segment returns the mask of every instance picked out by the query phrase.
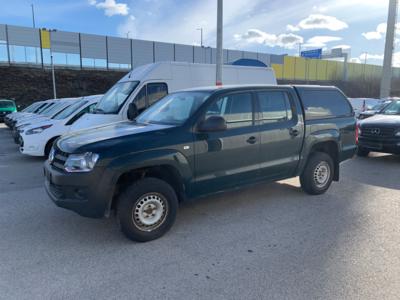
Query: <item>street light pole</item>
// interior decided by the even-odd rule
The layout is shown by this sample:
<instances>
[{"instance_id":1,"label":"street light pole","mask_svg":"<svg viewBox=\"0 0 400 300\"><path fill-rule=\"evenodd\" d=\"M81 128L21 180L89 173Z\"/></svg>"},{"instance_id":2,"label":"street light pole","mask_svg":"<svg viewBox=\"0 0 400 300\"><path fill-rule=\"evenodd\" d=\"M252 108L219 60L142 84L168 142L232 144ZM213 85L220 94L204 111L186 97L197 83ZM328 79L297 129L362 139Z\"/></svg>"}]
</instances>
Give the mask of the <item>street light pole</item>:
<instances>
[{"instance_id":1,"label":"street light pole","mask_svg":"<svg viewBox=\"0 0 400 300\"><path fill-rule=\"evenodd\" d=\"M197 30L201 31L200 32L201 38L200 36L201 40L200 38L201 41L200 46L203 47L203 28L198 28Z\"/></svg>"},{"instance_id":2,"label":"street light pole","mask_svg":"<svg viewBox=\"0 0 400 300\"><path fill-rule=\"evenodd\" d=\"M32 16L33 28L35 28L36 27L35 22L34 6L33 3L32 5L31 3Z\"/></svg>"},{"instance_id":3,"label":"street light pole","mask_svg":"<svg viewBox=\"0 0 400 300\"><path fill-rule=\"evenodd\" d=\"M50 48L50 53L51 65L52 77L53 91L53 95L54 99L57 99L56 86L55 75L55 71L53 59L53 55L51 47ZM51 36L53 31L57 31L55 29L51 29L50 31L49 29L50 39L51 41Z\"/></svg>"},{"instance_id":4,"label":"street light pole","mask_svg":"<svg viewBox=\"0 0 400 300\"><path fill-rule=\"evenodd\" d=\"M398 1L396 0L390 0L389 5L388 18L387 25L385 46L383 67L382 74L380 93L380 98L385 98L390 96L391 91L392 69L392 63L394 43L395 28L396 22L397 11Z\"/></svg>"},{"instance_id":5,"label":"street light pole","mask_svg":"<svg viewBox=\"0 0 400 300\"><path fill-rule=\"evenodd\" d=\"M218 0L217 11L217 39L216 60L216 85L222 85L222 76L223 54L223 0Z\"/></svg>"}]
</instances>

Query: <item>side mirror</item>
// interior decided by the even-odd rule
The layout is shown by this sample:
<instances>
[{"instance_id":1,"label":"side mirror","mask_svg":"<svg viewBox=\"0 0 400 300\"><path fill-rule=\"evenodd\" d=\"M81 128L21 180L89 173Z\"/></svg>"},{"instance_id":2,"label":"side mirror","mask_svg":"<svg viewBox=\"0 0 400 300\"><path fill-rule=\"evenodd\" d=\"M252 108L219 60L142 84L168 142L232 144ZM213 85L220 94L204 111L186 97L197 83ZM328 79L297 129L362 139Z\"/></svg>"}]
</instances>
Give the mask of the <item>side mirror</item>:
<instances>
[{"instance_id":1,"label":"side mirror","mask_svg":"<svg viewBox=\"0 0 400 300\"><path fill-rule=\"evenodd\" d=\"M138 115L138 109L136 104L132 102L131 104L130 102L128 109L127 116L129 120L134 120Z\"/></svg>"},{"instance_id":2,"label":"side mirror","mask_svg":"<svg viewBox=\"0 0 400 300\"><path fill-rule=\"evenodd\" d=\"M225 131L227 128L226 120L223 117L219 116L210 116L205 120L201 122L198 126L198 131L203 132L212 132Z\"/></svg>"}]
</instances>

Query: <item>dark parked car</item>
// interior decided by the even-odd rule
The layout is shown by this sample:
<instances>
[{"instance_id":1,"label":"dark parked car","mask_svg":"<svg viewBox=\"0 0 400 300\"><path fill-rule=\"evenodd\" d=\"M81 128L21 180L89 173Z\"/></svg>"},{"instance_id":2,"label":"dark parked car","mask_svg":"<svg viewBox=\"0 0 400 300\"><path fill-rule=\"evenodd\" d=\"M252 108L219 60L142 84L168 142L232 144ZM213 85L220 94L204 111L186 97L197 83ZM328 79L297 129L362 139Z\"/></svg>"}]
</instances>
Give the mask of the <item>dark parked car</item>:
<instances>
[{"instance_id":1,"label":"dark parked car","mask_svg":"<svg viewBox=\"0 0 400 300\"><path fill-rule=\"evenodd\" d=\"M358 143L358 150L357 154L360 156L367 156L371 152L379 152L396 154L400 154L400 100L394 101L377 114L367 119L360 121L358 127L359 134Z\"/></svg>"},{"instance_id":2,"label":"dark parked car","mask_svg":"<svg viewBox=\"0 0 400 300\"><path fill-rule=\"evenodd\" d=\"M0 100L0 122L3 122L5 118L7 115L17 111L17 107L14 101L13 100L1 99Z\"/></svg>"},{"instance_id":3,"label":"dark parked car","mask_svg":"<svg viewBox=\"0 0 400 300\"><path fill-rule=\"evenodd\" d=\"M188 199L237 188L258 182L274 181L299 176L303 190L312 195L325 193L333 181L339 181L339 163L352 157L356 151L356 121L352 107L341 91L334 87L304 86L235 86L219 88L201 88L177 92L168 95L145 111L133 122L121 122L64 136L56 142L44 166L46 190L56 205L74 211L83 216L99 218L108 215L115 209L123 233L132 240L147 241L158 238L168 231L174 222L179 203Z\"/></svg>"},{"instance_id":4,"label":"dark parked car","mask_svg":"<svg viewBox=\"0 0 400 300\"><path fill-rule=\"evenodd\" d=\"M385 100L377 104L370 109L360 112L358 119L361 120L368 118L378 113L384 109L387 106L392 103L393 100Z\"/></svg>"}]
</instances>

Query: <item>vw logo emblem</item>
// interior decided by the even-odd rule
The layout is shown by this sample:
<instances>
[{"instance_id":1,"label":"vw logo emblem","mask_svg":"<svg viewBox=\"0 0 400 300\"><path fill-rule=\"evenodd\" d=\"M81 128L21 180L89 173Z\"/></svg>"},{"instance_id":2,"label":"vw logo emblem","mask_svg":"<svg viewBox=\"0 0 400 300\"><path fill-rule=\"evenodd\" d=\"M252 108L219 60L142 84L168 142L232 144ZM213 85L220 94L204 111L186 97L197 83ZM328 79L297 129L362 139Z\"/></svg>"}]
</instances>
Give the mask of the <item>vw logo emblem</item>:
<instances>
[{"instance_id":1,"label":"vw logo emblem","mask_svg":"<svg viewBox=\"0 0 400 300\"><path fill-rule=\"evenodd\" d=\"M371 128L371 133L377 135L380 133L380 129L378 128L373 128L372 130Z\"/></svg>"}]
</instances>

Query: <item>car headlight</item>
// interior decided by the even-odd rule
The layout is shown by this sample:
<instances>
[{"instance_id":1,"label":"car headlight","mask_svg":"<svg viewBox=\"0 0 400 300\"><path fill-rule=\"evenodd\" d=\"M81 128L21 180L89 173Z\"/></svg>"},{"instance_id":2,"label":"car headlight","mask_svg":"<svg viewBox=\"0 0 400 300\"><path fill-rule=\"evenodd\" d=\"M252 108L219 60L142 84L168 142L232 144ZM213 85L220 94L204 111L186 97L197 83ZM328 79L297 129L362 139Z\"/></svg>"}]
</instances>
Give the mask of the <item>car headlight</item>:
<instances>
[{"instance_id":1,"label":"car headlight","mask_svg":"<svg viewBox=\"0 0 400 300\"><path fill-rule=\"evenodd\" d=\"M55 156L55 152L54 147L52 147L49 153L48 158L49 163L52 163L54 160Z\"/></svg>"},{"instance_id":2,"label":"car headlight","mask_svg":"<svg viewBox=\"0 0 400 300\"><path fill-rule=\"evenodd\" d=\"M45 125L40 127L30 129L26 131L26 135L29 135L36 134L40 133L49 128L53 126L50 123L49 125Z\"/></svg>"},{"instance_id":3,"label":"car headlight","mask_svg":"<svg viewBox=\"0 0 400 300\"><path fill-rule=\"evenodd\" d=\"M88 152L87 153L81 154L70 154L67 159L64 165L65 170L68 172L87 172L91 171L94 167L96 163L99 158L99 155L94 153Z\"/></svg>"},{"instance_id":4,"label":"car headlight","mask_svg":"<svg viewBox=\"0 0 400 300\"><path fill-rule=\"evenodd\" d=\"M398 130L397 131L396 133L395 131L395 136L398 137L400 137L400 129Z\"/></svg>"}]
</instances>

